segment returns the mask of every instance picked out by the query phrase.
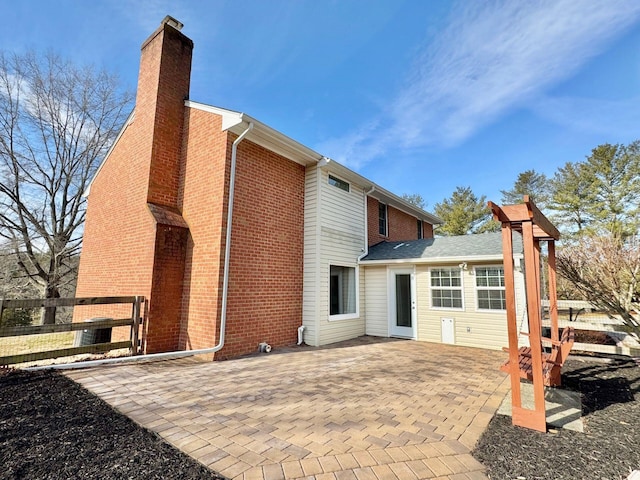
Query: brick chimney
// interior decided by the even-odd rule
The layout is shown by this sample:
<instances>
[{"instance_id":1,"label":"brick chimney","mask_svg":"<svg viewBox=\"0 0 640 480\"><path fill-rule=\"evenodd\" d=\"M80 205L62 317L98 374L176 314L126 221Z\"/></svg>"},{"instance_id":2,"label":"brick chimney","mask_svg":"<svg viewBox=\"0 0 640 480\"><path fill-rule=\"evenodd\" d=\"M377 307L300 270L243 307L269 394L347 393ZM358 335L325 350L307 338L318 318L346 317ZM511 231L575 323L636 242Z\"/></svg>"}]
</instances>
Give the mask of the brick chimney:
<instances>
[{"instance_id":1,"label":"brick chimney","mask_svg":"<svg viewBox=\"0 0 640 480\"><path fill-rule=\"evenodd\" d=\"M149 142L143 150L151 153L147 202L159 205L176 208L177 202L180 168L180 156L184 118L184 101L189 97L190 78L193 42L180 31L183 25L168 15L161 23L160 27L142 44L140 67L135 112L135 123L139 122L142 130L140 140L143 144Z\"/></svg>"}]
</instances>

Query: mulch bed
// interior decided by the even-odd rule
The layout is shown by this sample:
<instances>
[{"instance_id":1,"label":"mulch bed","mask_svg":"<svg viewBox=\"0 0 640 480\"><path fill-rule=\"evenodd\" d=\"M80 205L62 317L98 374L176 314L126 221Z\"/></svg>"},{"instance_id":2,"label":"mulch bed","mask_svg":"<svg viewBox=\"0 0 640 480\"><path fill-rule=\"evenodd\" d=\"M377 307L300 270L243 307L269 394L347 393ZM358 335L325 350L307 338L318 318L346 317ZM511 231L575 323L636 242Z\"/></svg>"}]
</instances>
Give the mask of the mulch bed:
<instances>
[{"instance_id":1,"label":"mulch bed","mask_svg":"<svg viewBox=\"0 0 640 480\"><path fill-rule=\"evenodd\" d=\"M129 479L133 478L156 479L225 479L162 440L158 435L141 427L125 416L117 412L106 403L63 375L52 371L31 372L14 370L0 371L0 479Z\"/></svg>"},{"instance_id":2,"label":"mulch bed","mask_svg":"<svg viewBox=\"0 0 640 480\"><path fill-rule=\"evenodd\" d=\"M481 438L473 454L480 461L489 468L488 476L492 479L587 479L591 480L614 479L626 479L632 469L640 469L640 367L631 359L620 357L606 360L595 358L569 357L563 368L563 388L581 392L583 408L584 433L560 429L544 434L511 425L511 417L496 415Z\"/></svg>"}]
</instances>

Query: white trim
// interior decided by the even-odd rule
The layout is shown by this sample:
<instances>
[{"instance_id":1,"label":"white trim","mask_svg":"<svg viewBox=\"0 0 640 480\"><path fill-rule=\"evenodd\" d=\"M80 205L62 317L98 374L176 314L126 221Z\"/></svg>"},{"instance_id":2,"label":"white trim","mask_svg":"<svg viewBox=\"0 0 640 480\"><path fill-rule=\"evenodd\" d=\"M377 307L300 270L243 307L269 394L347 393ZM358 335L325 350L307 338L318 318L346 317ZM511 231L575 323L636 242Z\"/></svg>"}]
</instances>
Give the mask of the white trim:
<instances>
[{"instance_id":1,"label":"white trim","mask_svg":"<svg viewBox=\"0 0 640 480\"><path fill-rule=\"evenodd\" d=\"M464 278L463 269L458 266L446 266L442 265L444 266L440 266L428 269L429 277L429 306L431 310L438 311L465 311L465 301ZM441 289L460 290L461 294L461 308L453 307L437 307L433 306L433 298L432 291L434 288L432 285L431 278L432 270L436 269L441 270L447 269L452 270L458 270L460 273L460 287L439 287L435 289Z\"/></svg>"},{"instance_id":2,"label":"white trim","mask_svg":"<svg viewBox=\"0 0 640 480\"><path fill-rule=\"evenodd\" d=\"M327 319L331 322L336 321L356 319L360 318L359 308L360 304L359 279L359 266L355 263L351 264L338 262L328 262L327 305L328 312ZM331 315L331 266L343 267L348 268L353 268L355 273L355 313L348 313Z\"/></svg>"},{"instance_id":3,"label":"white trim","mask_svg":"<svg viewBox=\"0 0 640 480\"><path fill-rule=\"evenodd\" d=\"M101 170L123 134L130 124L132 124L135 118L135 106L129 115L120 130L114 141L108 150L93 176L87 187L83 193L82 196L86 198L90 193L91 187L98 175Z\"/></svg>"},{"instance_id":4,"label":"white trim","mask_svg":"<svg viewBox=\"0 0 640 480\"><path fill-rule=\"evenodd\" d=\"M416 271L414 266L413 268L405 267L387 267L387 315L388 323L387 327L389 337L409 338L415 340L417 339L418 309ZM396 316L396 305L395 300L396 296L395 287L395 274L410 274L411 301L412 305L411 312L411 328L412 332L410 337L394 334L393 329L395 328Z\"/></svg>"},{"instance_id":5,"label":"white trim","mask_svg":"<svg viewBox=\"0 0 640 480\"><path fill-rule=\"evenodd\" d=\"M474 288L475 310L476 312L487 313L502 313L506 312L506 309L502 309L480 308L479 305L478 290L487 290L504 291L506 296L506 286L500 287L478 287L477 282L478 275L477 274L477 268L497 268L502 270L503 276L502 278L504 279L504 266L502 265L492 264L494 265L476 265L473 267L474 275Z\"/></svg>"},{"instance_id":6,"label":"white trim","mask_svg":"<svg viewBox=\"0 0 640 480\"><path fill-rule=\"evenodd\" d=\"M315 346L319 346L321 337L320 333L321 325L321 294L320 290L321 280L321 262L322 224L322 213L321 209L322 203L322 172L319 166L316 166L316 198L317 202L316 207L316 221L315 244L315 331Z\"/></svg>"},{"instance_id":7,"label":"white trim","mask_svg":"<svg viewBox=\"0 0 640 480\"><path fill-rule=\"evenodd\" d=\"M402 264L406 263L411 264L433 264L456 263L463 261L470 263L479 262L498 261L502 261L502 255L471 255L469 256L453 256L445 257L423 258L394 259L376 260L364 260L360 263L363 265L387 265ZM514 255L514 260L522 258L522 255Z\"/></svg>"}]
</instances>

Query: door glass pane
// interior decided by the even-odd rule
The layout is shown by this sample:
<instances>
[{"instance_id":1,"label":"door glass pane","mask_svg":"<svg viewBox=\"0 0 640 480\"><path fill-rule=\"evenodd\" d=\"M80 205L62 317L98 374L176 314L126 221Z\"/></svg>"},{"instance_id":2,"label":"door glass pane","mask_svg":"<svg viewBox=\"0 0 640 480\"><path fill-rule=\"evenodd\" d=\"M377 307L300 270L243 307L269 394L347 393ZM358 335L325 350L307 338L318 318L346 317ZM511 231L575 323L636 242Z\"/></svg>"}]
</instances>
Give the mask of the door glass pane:
<instances>
[{"instance_id":1,"label":"door glass pane","mask_svg":"<svg viewBox=\"0 0 640 480\"><path fill-rule=\"evenodd\" d=\"M411 287L410 289L411 281L411 276L408 274L397 274L395 278L396 288L396 325L399 327L411 327Z\"/></svg>"}]
</instances>

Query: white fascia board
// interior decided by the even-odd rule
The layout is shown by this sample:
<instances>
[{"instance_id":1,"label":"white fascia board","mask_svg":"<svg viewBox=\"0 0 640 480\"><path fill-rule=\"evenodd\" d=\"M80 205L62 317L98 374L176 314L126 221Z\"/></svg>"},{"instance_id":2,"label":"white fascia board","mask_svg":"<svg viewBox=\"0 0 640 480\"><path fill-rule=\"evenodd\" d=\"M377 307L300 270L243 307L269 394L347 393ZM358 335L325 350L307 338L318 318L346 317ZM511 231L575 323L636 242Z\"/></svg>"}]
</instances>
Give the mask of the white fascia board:
<instances>
[{"instance_id":1,"label":"white fascia board","mask_svg":"<svg viewBox=\"0 0 640 480\"><path fill-rule=\"evenodd\" d=\"M192 108L204 111L218 115L222 117L222 131L227 130L241 123L243 114L242 113L200 103L187 100L185 102L185 107Z\"/></svg>"},{"instance_id":2,"label":"white fascia board","mask_svg":"<svg viewBox=\"0 0 640 480\"><path fill-rule=\"evenodd\" d=\"M246 114L221 108L190 101L185 101L185 106L209 112L218 115L222 116L222 131L227 130L236 134L240 134L245 131L249 124L253 123L254 127L245 139L264 147L297 163L306 166L318 163L323 157L322 155L263 123Z\"/></svg>"},{"instance_id":3,"label":"white fascia board","mask_svg":"<svg viewBox=\"0 0 640 480\"><path fill-rule=\"evenodd\" d=\"M457 263L463 262L472 263L479 263L500 261L498 262L503 263L503 255L475 255L473 256L453 256L447 257L425 258L401 259L371 260L364 260L360 261L360 265L366 266L369 265L385 265L408 264L434 264ZM518 259L523 256L518 254L519 255L514 255L514 259Z\"/></svg>"},{"instance_id":4,"label":"white fascia board","mask_svg":"<svg viewBox=\"0 0 640 480\"><path fill-rule=\"evenodd\" d=\"M91 180L82 195L85 199L90 193L91 187L94 181L97 177L110 155L126 129L133 122L135 115L135 107L134 107L124 123L114 141L101 162Z\"/></svg>"}]
</instances>

